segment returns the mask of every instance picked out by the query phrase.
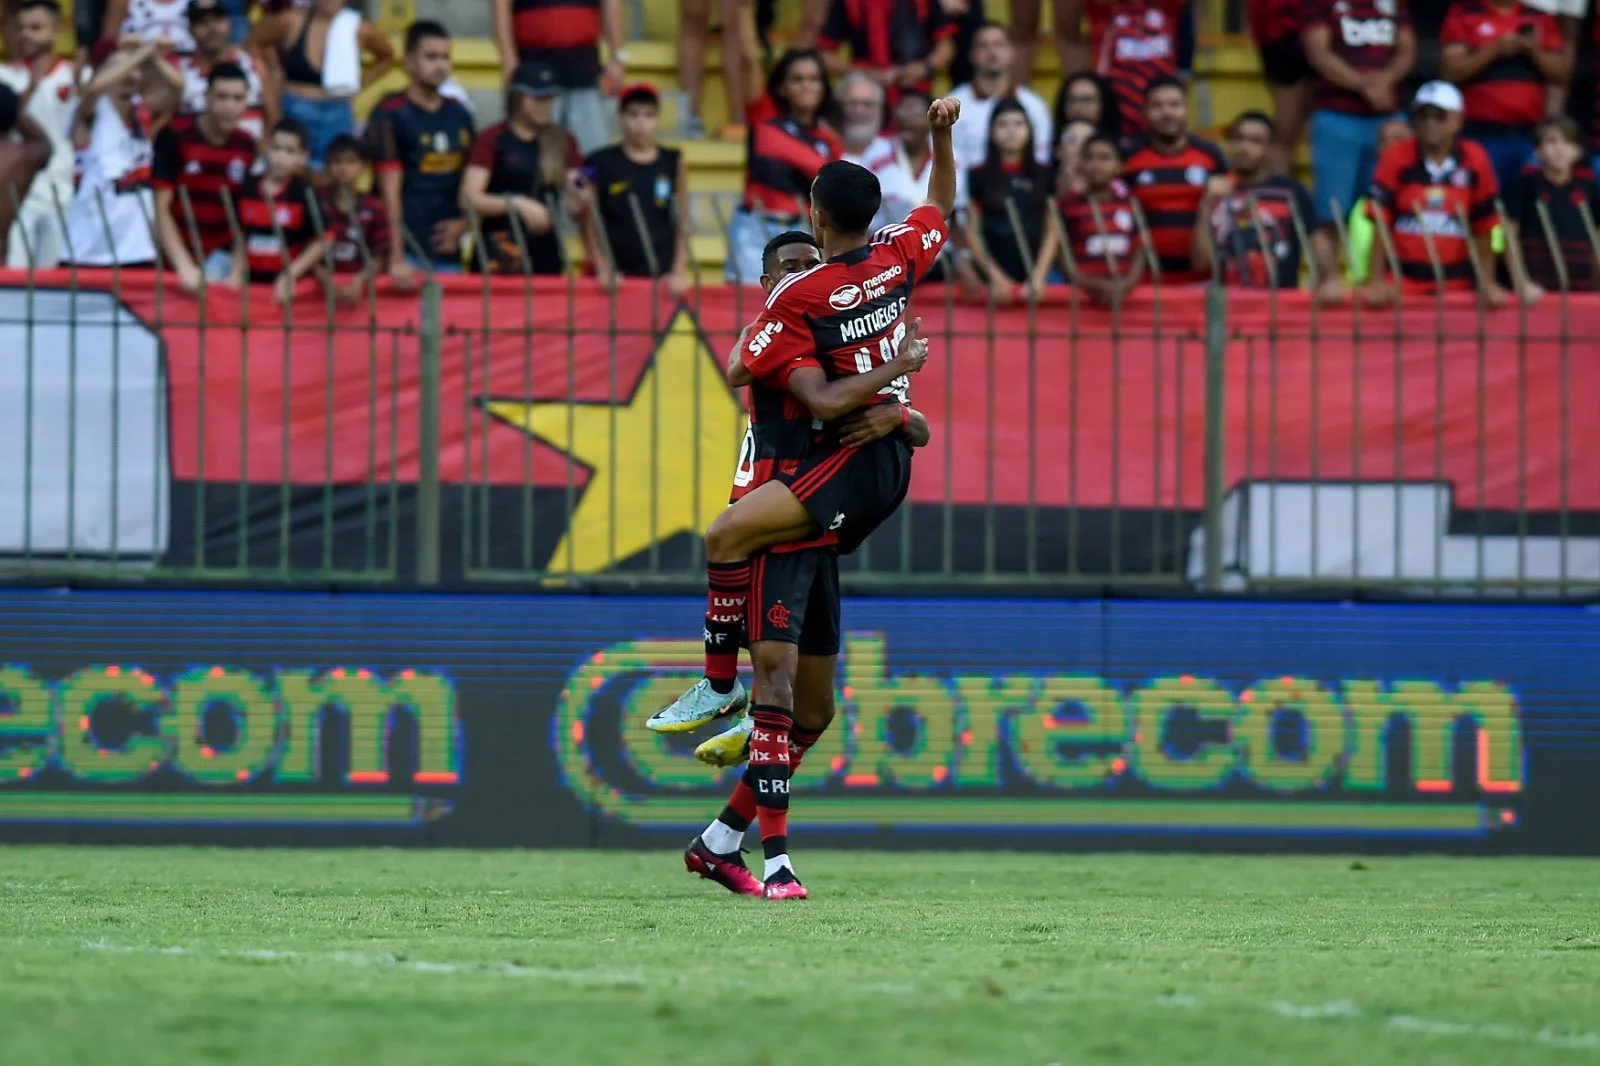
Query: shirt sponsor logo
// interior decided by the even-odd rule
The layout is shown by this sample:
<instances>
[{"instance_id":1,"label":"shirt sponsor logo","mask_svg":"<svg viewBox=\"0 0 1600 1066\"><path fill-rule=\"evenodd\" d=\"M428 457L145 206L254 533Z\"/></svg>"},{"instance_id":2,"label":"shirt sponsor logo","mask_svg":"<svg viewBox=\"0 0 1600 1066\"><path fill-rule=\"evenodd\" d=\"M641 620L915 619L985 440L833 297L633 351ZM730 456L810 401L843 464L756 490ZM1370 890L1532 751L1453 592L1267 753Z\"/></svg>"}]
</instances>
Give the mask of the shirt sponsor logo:
<instances>
[{"instance_id":1,"label":"shirt sponsor logo","mask_svg":"<svg viewBox=\"0 0 1600 1066\"><path fill-rule=\"evenodd\" d=\"M1115 56L1118 60L1132 63L1153 61L1167 58L1173 54L1173 46L1170 37L1163 36L1141 39L1120 38L1116 41Z\"/></svg>"},{"instance_id":2,"label":"shirt sponsor logo","mask_svg":"<svg viewBox=\"0 0 1600 1066\"><path fill-rule=\"evenodd\" d=\"M1370 46L1383 47L1393 47L1396 41L1397 33L1395 22L1390 18L1368 19L1357 19L1346 16L1339 19L1341 36L1346 46L1352 48L1358 48Z\"/></svg>"},{"instance_id":3,"label":"shirt sponsor logo","mask_svg":"<svg viewBox=\"0 0 1600 1066\"><path fill-rule=\"evenodd\" d=\"M852 284L846 284L834 290L829 297L829 303L836 310L842 311L849 310L860 305L863 299L863 293L862 288Z\"/></svg>"}]
</instances>

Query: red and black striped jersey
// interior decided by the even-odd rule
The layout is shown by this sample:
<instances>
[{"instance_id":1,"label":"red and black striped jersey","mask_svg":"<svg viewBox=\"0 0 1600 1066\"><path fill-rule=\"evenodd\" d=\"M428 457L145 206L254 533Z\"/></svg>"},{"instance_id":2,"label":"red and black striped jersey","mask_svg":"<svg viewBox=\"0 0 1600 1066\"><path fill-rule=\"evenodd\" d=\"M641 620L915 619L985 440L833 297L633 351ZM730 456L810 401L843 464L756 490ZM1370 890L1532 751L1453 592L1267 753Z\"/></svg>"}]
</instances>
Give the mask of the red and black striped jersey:
<instances>
[{"instance_id":1,"label":"red and black striped jersey","mask_svg":"<svg viewBox=\"0 0 1600 1066\"><path fill-rule=\"evenodd\" d=\"M1129 276L1133 268L1135 257L1143 254L1143 243L1133 211L1131 192L1122 181L1114 183L1106 196L1094 197L1081 193L1070 194L1059 203L1066 238L1077 270L1084 276L1100 278Z\"/></svg>"},{"instance_id":2,"label":"red and black striped jersey","mask_svg":"<svg viewBox=\"0 0 1600 1066\"><path fill-rule=\"evenodd\" d=\"M1115 95L1124 132L1132 136L1139 136L1149 132L1143 106L1146 89L1156 78L1174 76L1178 73L1176 22L1156 0L1134 0L1118 7L1101 34L1095 69L1111 86Z\"/></svg>"},{"instance_id":3,"label":"red and black striped jersey","mask_svg":"<svg viewBox=\"0 0 1600 1066\"><path fill-rule=\"evenodd\" d=\"M344 211L330 193L324 196L321 207L326 238L329 242L334 271L339 274L355 274L365 271L369 259L379 271L385 266L389 252L389 221L382 199L373 194L356 194L351 211Z\"/></svg>"},{"instance_id":4,"label":"red and black striped jersey","mask_svg":"<svg viewBox=\"0 0 1600 1066\"><path fill-rule=\"evenodd\" d=\"M758 380L773 388L785 388L790 374L801 366L819 367L832 379L868 372L880 363L892 361L907 329L904 318L914 284L926 275L949 237L946 220L936 207L924 205L913 210L904 222L884 228L862 247L782 280L768 298L765 309L755 322L741 356L744 366ZM904 379L882 390L874 403L908 403L907 384Z\"/></svg>"},{"instance_id":5,"label":"red and black striped jersey","mask_svg":"<svg viewBox=\"0 0 1600 1066\"><path fill-rule=\"evenodd\" d=\"M855 67L880 70L925 60L935 44L956 34L957 29L938 0L833 0L818 38L817 47L826 52L848 44ZM885 106L892 109L898 99L898 87L890 86ZM930 77L916 87L926 92L932 87Z\"/></svg>"},{"instance_id":6,"label":"red and black striped jersey","mask_svg":"<svg viewBox=\"0 0 1600 1066\"><path fill-rule=\"evenodd\" d=\"M1592 220L1600 220L1600 187L1595 172L1586 165L1580 165L1565 184L1557 186L1537 167L1529 167L1522 173L1518 188L1510 194L1507 209L1518 228L1520 251L1530 278L1552 293L1563 290L1561 272L1557 266L1558 259L1565 267L1567 288L1571 291L1600 291L1600 280L1595 277L1595 254L1582 213L1586 204ZM1555 244L1544 226L1547 217Z\"/></svg>"},{"instance_id":7,"label":"red and black striped jersey","mask_svg":"<svg viewBox=\"0 0 1600 1066\"><path fill-rule=\"evenodd\" d=\"M750 420L745 436L730 496L730 504L776 476L795 472L822 427L807 407L786 390L756 382L748 388L747 410Z\"/></svg>"},{"instance_id":8,"label":"red and black striped jersey","mask_svg":"<svg viewBox=\"0 0 1600 1066\"><path fill-rule=\"evenodd\" d=\"M1476 284L1469 243L1475 236L1491 232L1499 221L1494 203L1498 192L1494 167L1486 151L1474 141L1460 138L1443 164L1429 164L1415 139L1393 144L1382 153L1374 173L1368 198L1370 214L1392 228L1393 246L1403 280L1412 287L1432 291L1438 281L1429 247L1437 254L1446 289L1471 289Z\"/></svg>"},{"instance_id":9,"label":"red and black striped jersey","mask_svg":"<svg viewBox=\"0 0 1600 1066\"><path fill-rule=\"evenodd\" d=\"M211 140L203 133L201 116L184 116L172 120L155 139L151 186L174 191L172 210L186 245L192 240L182 196L186 191L202 255L233 246L233 237L223 190L236 198L247 177L256 156L256 141L237 127L219 142Z\"/></svg>"},{"instance_id":10,"label":"red and black striped jersey","mask_svg":"<svg viewBox=\"0 0 1600 1066\"><path fill-rule=\"evenodd\" d=\"M244 240L244 247L250 281L269 282L277 278L302 253L316 236L311 220L310 197L314 194L308 182L295 178L269 196L264 177L251 177L240 191L238 199L238 217Z\"/></svg>"},{"instance_id":11,"label":"red and black striped jersey","mask_svg":"<svg viewBox=\"0 0 1600 1066\"><path fill-rule=\"evenodd\" d=\"M1327 26L1330 32L1329 46L1333 52L1359 72L1379 72L1392 61L1402 30L1412 28L1407 0L1337 0L1331 3L1311 3L1307 5L1304 33L1318 26ZM1360 115L1374 115L1371 105L1359 92L1336 86L1319 75L1315 81L1314 95L1316 108Z\"/></svg>"},{"instance_id":12,"label":"red and black striped jersey","mask_svg":"<svg viewBox=\"0 0 1600 1066\"><path fill-rule=\"evenodd\" d=\"M553 68L561 84L573 87L592 87L596 82L601 71L598 46L602 33L600 0L512 0L512 33L519 57L541 59Z\"/></svg>"},{"instance_id":13,"label":"red and black striped jersey","mask_svg":"<svg viewBox=\"0 0 1600 1066\"><path fill-rule=\"evenodd\" d=\"M1461 86L1465 102L1465 133L1471 137L1527 134L1545 115L1547 82L1529 55L1521 54L1514 56L1498 56L1474 78ZM1555 17L1514 2L1502 7L1488 0L1462 0L1451 7L1441 30L1441 45L1461 44L1474 51L1484 48L1496 48L1500 39L1526 33L1536 40L1540 50L1560 53L1564 46L1562 31Z\"/></svg>"},{"instance_id":14,"label":"red and black striped jersey","mask_svg":"<svg viewBox=\"0 0 1600 1066\"><path fill-rule=\"evenodd\" d=\"M1126 6L1123 0L1085 0L1084 12L1085 35L1093 54L1098 54L1100 43L1106 29L1115 14ZM1190 6L1191 0L1145 0L1153 6L1157 7L1173 21L1185 15Z\"/></svg>"},{"instance_id":15,"label":"red and black striped jersey","mask_svg":"<svg viewBox=\"0 0 1600 1066\"><path fill-rule=\"evenodd\" d=\"M797 219L808 215L811 184L823 164L842 158L844 148L835 134L823 125L807 127L789 116L778 116L750 127L744 208L758 213Z\"/></svg>"},{"instance_id":16,"label":"red and black striped jersey","mask_svg":"<svg viewBox=\"0 0 1600 1066\"><path fill-rule=\"evenodd\" d=\"M1239 187L1215 203L1209 221L1213 250L1224 284L1235 287L1297 289L1303 252L1299 234L1315 229L1317 217L1311 195L1299 181L1286 176L1271 176L1255 186ZM1297 227L1294 216L1298 212L1300 223Z\"/></svg>"},{"instance_id":17,"label":"red and black striped jersey","mask_svg":"<svg viewBox=\"0 0 1600 1066\"><path fill-rule=\"evenodd\" d=\"M1192 244L1195 223L1208 179L1229 169L1220 149L1210 142L1190 136L1177 152L1166 153L1149 143L1135 144L1126 157L1123 179L1131 189L1145 216L1150 241L1160 267L1162 283L1183 284L1206 280L1205 276L1193 269Z\"/></svg>"}]
</instances>

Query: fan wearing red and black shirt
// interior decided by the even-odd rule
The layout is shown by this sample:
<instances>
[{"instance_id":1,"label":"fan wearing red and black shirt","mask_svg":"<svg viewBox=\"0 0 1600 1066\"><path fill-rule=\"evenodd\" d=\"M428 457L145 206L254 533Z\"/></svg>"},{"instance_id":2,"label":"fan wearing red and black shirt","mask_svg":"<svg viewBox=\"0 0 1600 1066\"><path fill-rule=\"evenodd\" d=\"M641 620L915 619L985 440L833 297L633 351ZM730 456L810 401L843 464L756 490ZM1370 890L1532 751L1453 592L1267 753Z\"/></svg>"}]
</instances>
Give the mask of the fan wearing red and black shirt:
<instances>
[{"instance_id":1,"label":"fan wearing red and black shirt","mask_svg":"<svg viewBox=\"0 0 1600 1066\"><path fill-rule=\"evenodd\" d=\"M1144 215L1152 247L1159 263L1161 284L1189 284L1209 280L1209 274L1196 269L1191 258L1195 223L1208 183L1228 170L1220 148L1189 133L1186 89L1177 78L1160 78L1151 84L1146 99L1146 117L1151 131L1148 141L1131 146L1124 163L1125 178Z\"/></svg>"},{"instance_id":2,"label":"fan wearing red and black shirt","mask_svg":"<svg viewBox=\"0 0 1600 1066\"><path fill-rule=\"evenodd\" d=\"M756 685L753 695L750 764L767 867L764 892L769 900L806 897L787 855L789 736L793 721L794 646L762 638L762 619L780 629L793 622L792 591L760 580L750 561L762 551L793 542L836 545L847 554L898 508L910 486L910 447L896 436L853 449L843 441L837 422L862 405L881 403L908 405L906 375L920 369L925 356L899 349L908 332L904 319L912 288L932 266L949 235L945 219L954 207L957 175L949 131L960 113L956 101L938 99L928 109L934 150L928 204L913 210L905 222L869 236L868 228L882 198L875 175L854 163L834 162L821 169L813 186L811 218L827 259L820 267L792 276L773 290L740 355L750 379L791 392L823 423L822 437L797 468L750 492L714 520L706 535L709 586L706 631L707 677L651 720L652 728L692 729L746 703L728 644L738 624L719 620L748 602Z\"/></svg>"},{"instance_id":3,"label":"fan wearing red and black shirt","mask_svg":"<svg viewBox=\"0 0 1600 1066\"><path fill-rule=\"evenodd\" d=\"M1501 307L1508 297L1496 280L1499 256L1493 250L1492 233L1500 221L1495 206L1498 189L1492 162L1481 146L1460 136L1464 107L1460 91L1449 82L1431 81L1420 88L1413 102L1414 139L1391 144L1379 159L1369 194L1369 211L1379 225L1390 228L1403 292L1432 293L1443 290L1470 291L1476 284L1487 307ZM1385 306L1396 296L1383 241L1373 241L1366 297L1369 306Z\"/></svg>"},{"instance_id":4,"label":"fan wearing red and black shirt","mask_svg":"<svg viewBox=\"0 0 1600 1066\"><path fill-rule=\"evenodd\" d=\"M1380 129L1398 108L1398 87L1414 66L1416 54L1416 37L1405 0L1340 0L1305 7L1307 18L1300 37L1308 60L1317 75L1313 88L1314 108L1310 125L1314 196L1320 218L1327 222L1351 208L1365 186L1375 161Z\"/></svg>"},{"instance_id":5,"label":"fan wearing red and black shirt","mask_svg":"<svg viewBox=\"0 0 1600 1066\"><path fill-rule=\"evenodd\" d=\"M1146 136L1149 132L1144 105L1148 89L1159 79L1175 77L1179 74L1176 20L1167 12L1164 0L1124 0L1114 8L1099 35L1095 69L1112 88L1116 99L1123 130L1128 136Z\"/></svg>"},{"instance_id":6,"label":"fan wearing red and black shirt","mask_svg":"<svg viewBox=\"0 0 1600 1066\"><path fill-rule=\"evenodd\" d=\"M163 254L176 272L180 291L195 295L208 280L227 282L233 272L227 254L235 241L225 196L237 197L256 155L256 141L237 126L249 104L249 83L244 71L233 64L219 64L211 70L203 114L174 119L155 139L152 175L157 233Z\"/></svg>"},{"instance_id":7,"label":"fan wearing red and black shirt","mask_svg":"<svg viewBox=\"0 0 1600 1066\"><path fill-rule=\"evenodd\" d=\"M347 305L358 304L369 294L371 284L388 259L389 222L381 198L361 191L368 170L369 158L362 142L348 134L331 141L325 155L325 172L331 184L324 190L321 206L333 276L323 279L332 289L335 302Z\"/></svg>"},{"instance_id":8,"label":"fan wearing red and black shirt","mask_svg":"<svg viewBox=\"0 0 1600 1066\"><path fill-rule=\"evenodd\" d=\"M304 124L287 118L277 124L268 139L265 172L248 180L239 195L237 210L242 239L234 254L233 276L235 283L274 283L276 300L287 305L291 300L295 284L322 264L324 248L312 220L313 189L303 176L310 162L310 137Z\"/></svg>"},{"instance_id":9,"label":"fan wearing red and black shirt","mask_svg":"<svg viewBox=\"0 0 1600 1066\"><path fill-rule=\"evenodd\" d=\"M1081 149L1079 169L1084 185L1082 192L1071 192L1059 203L1069 254L1067 260L1070 284L1096 302L1114 307L1143 278L1145 263L1143 243L1134 215L1132 193L1122 180L1123 162L1121 146L1117 139L1098 133L1087 138Z\"/></svg>"},{"instance_id":10,"label":"fan wearing red and black shirt","mask_svg":"<svg viewBox=\"0 0 1600 1066\"><path fill-rule=\"evenodd\" d=\"M1513 271L1524 271L1518 282L1519 293L1530 303L1548 291L1600 292L1600 261L1589 234L1589 225L1600 218L1600 182L1584 157L1584 145L1576 122L1564 114L1545 118L1536 129L1537 165L1526 168L1507 197L1509 217L1504 220L1507 240L1516 243L1522 254L1510 260ZM1591 220L1586 224L1583 214L1586 207Z\"/></svg>"},{"instance_id":11,"label":"fan wearing red and black shirt","mask_svg":"<svg viewBox=\"0 0 1600 1066\"><path fill-rule=\"evenodd\" d=\"M826 56L830 73L841 76L852 68L860 70L885 88L887 109L893 110L901 88L930 92L934 76L947 70L955 56L956 25L948 18L939 0L833 0L817 42L818 49ZM845 60L842 49L847 45L851 56Z\"/></svg>"},{"instance_id":12,"label":"fan wearing red and black shirt","mask_svg":"<svg viewBox=\"0 0 1600 1066\"><path fill-rule=\"evenodd\" d=\"M1547 115L1547 92L1565 84L1570 72L1562 30L1555 17L1512 0L1501 5L1493 0L1459 0L1450 9L1441 31L1440 77L1461 87L1465 101L1464 134L1484 146L1493 161L1502 190L1512 191L1533 150L1533 129Z\"/></svg>"},{"instance_id":13,"label":"fan wearing red and black shirt","mask_svg":"<svg viewBox=\"0 0 1600 1066\"><path fill-rule=\"evenodd\" d=\"M1264 289L1297 290L1303 253L1300 233L1307 233L1317 281L1317 300L1326 306L1342 302L1346 294L1340 274L1338 250L1327 226L1318 223L1309 191L1296 179L1271 172L1270 160L1276 132L1272 120L1261 112L1246 112L1237 117L1228 129L1229 189L1209 189L1197 220L1194 241L1194 256L1197 269L1216 272L1224 286Z\"/></svg>"},{"instance_id":14,"label":"fan wearing red and black shirt","mask_svg":"<svg viewBox=\"0 0 1600 1066\"><path fill-rule=\"evenodd\" d=\"M1180 18L1189 17L1190 0L1054 0L1054 16L1058 48L1061 53L1063 71L1076 71L1091 67L1100 52L1106 30L1119 10L1149 4L1162 12L1170 24L1176 26ZM1021 39L1027 36L1028 28L1017 21L1014 13L1013 22L1014 31Z\"/></svg>"}]
</instances>

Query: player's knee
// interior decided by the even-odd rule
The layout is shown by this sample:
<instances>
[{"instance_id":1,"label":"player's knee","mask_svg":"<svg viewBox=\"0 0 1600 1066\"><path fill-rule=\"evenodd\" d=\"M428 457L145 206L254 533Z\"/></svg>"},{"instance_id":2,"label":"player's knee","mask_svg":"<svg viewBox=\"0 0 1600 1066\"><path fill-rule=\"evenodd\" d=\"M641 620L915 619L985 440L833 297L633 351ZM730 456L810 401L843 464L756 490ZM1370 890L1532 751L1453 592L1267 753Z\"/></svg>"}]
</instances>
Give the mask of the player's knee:
<instances>
[{"instance_id":1,"label":"player's knee","mask_svg":"<svg viewBox=\"0 0 1600 1066\"><path fill-rule=\"evenodd\" d=\"M717 563L736 563L748 557L748 552L743 550L742 536L738 528L738 524L730 509L722 512L714 519L708 528L704 537L704 545L708 562Z\"/></svg>"},{"instance_id":2,"label":"player's knee","mask_svg":"<svg viewBox=\"0 0 1600 1066\"><path fill-rule=\"evenodd\" d=\"M796 703L794 714L796 727L820 734L830 727L835 717L836 707L833 696L830 691L826 696L817 695L808 697Z\"/></svg>"},{"instance_id":3,"label":"player's knee","mask_svg":"<svg viewBox=\"0 0 1600 1066\"><path fill-rule=\"evenodd\" d=\"M757 644L752 653L757 689L756 702L790 709L794 708L794 689L796 665L792 651L793 646L774 641L764 641Z\"/></svg>"}]
</instances>

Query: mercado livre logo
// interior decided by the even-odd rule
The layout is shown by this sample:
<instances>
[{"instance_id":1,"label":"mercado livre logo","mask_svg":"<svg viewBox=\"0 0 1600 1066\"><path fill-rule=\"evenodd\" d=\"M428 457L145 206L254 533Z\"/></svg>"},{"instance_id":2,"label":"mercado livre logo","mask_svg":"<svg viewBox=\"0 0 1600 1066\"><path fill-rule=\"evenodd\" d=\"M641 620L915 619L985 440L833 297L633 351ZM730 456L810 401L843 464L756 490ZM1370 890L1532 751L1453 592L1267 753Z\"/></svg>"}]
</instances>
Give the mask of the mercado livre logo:
<instances>
[{"instance_id":1,"label":"mercado livre logo","mask_svg":"<svg viewBox=\"0 0 1600 1066\"><path fill-rule=\"evenodd\" d=\"M231 665L198 666L166 680L141 667L115 664L85 667L52 682L15 663L0 669L0 753L0 787L0 816L0 822L97 824L411 826L449 814L449 803L431 794L462 784L464 748L455 687L446 677L405 668L385 678L365 668L277 669L270 678Z\"/></svg>"},{"instance_id":2,"label":"mercado livre logo","mask_svg":"<svg viewBox=\"0 0 1600 1066\"><path fill-rule=\"evenodd\" d=\"M890 673L884 635L852 635L846 641L837 696L841 716L799 768L794 786L809 824L847 829L903 827L978 832L1019 827L1070 832L1271 832L1367 835L1480 836L1518 822L1508 803L1526 786L1521 713L1515 692L1499 681L1287 676L1224 680L1199 673L1155 676L1133 684L1094 674ZM670 701L700 668L702 649L697 641L639 641L611 645L591 655L570 676L558 707L553 738L565 784L590 808L642 828L682 831L718 810L730 780L693 760L692 745L635 727L649 712Z\"/></svg>"}]
</instances>

